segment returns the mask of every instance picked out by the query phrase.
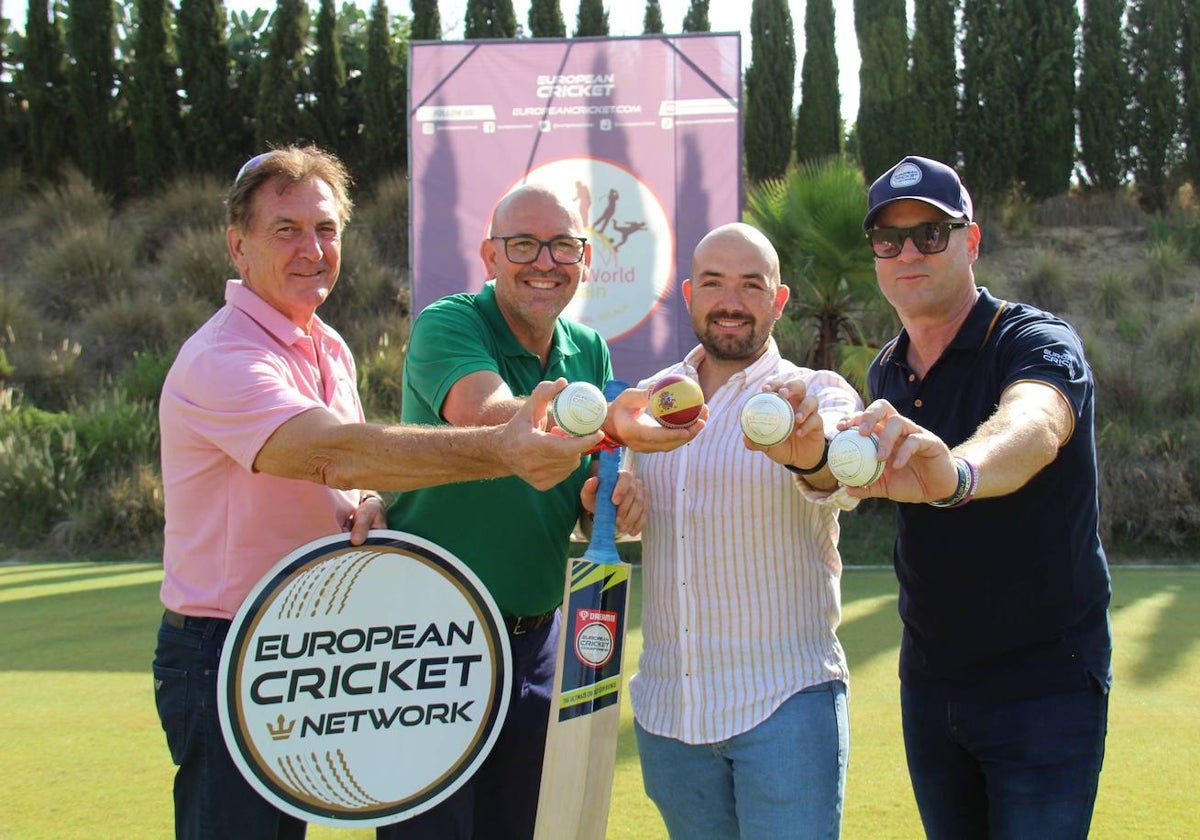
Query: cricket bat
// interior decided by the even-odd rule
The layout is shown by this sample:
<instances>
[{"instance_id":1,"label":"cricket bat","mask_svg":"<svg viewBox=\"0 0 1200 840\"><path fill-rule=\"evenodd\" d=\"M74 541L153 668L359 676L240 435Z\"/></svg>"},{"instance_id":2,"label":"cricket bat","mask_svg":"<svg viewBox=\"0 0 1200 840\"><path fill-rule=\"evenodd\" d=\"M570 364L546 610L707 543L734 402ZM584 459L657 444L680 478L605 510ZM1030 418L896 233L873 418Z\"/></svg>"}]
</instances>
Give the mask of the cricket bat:
<instances>
[{"instance_id":1,"label":"cricket bat","mask_svg":"<svg viewBox=\"0 0 1200 840\"><path fill-rule=\"evenodd\" d=\"M562 626L544 757L534 840L604 840L616 757L623 653L629 594L630 566L620 560L615 541L616 509L611 500L619 469L620 453L603 449L599 457L599 481L591 539L583 557L569 561L562 610ZM626 386L613 380L606 385L605 396L610 400Z\"/></svg>"}]
</instances>

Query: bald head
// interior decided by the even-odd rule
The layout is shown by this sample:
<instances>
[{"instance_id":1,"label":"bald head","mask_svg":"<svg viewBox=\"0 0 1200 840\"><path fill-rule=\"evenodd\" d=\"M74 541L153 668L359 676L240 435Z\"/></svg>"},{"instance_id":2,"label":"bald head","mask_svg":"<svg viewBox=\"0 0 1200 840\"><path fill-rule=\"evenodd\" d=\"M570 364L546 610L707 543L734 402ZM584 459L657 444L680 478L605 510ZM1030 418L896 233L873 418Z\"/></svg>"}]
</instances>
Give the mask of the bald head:
<instances>
[{"instance_id":1,"label":"bald head","mask_svg":"<svg viewBox=\"0 0 1200 840\"><path fill-rule=\"evenodd\" d=\"M489 235L499 236L530 232L525 230L510 229L520 220L534 218L550 223L556 222L563 226L562 235L581 235L583 226L578 214L557 192L544 184L526 184L513 189L501 199L494 211Z\"/></svg>"},{"instance_id":2,"label":"bald head","mask_svg":"<svg viewBox=\"0 0 1200 840\"><path fill-rule=\"evenodd\" d=\"M743 223L731 223L715 228L704 236L694 249L692 264L692 276L697 278L703 271L703 265L713 254L726 253L755 256L759 259L750 262L765 267L766 274L765 278L772 288L778 287L780 283L779 261L777 252L768 238L758 229Z\"/></svg>"}]
</instances>

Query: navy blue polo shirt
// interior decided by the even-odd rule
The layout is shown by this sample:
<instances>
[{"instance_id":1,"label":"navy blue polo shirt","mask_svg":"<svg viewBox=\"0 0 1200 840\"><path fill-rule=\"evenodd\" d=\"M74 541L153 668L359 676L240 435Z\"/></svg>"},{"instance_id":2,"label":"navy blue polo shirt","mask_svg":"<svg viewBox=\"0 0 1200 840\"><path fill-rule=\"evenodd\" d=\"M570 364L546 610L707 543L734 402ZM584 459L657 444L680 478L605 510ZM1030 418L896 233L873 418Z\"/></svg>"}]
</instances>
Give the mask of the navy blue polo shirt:
<instances>
[{"instance_id":1,"label":"navy blue polo shirt","mask_svg":"<svg viewBox=\"0 0 1200 840\"><path fill-rule=\"evenodd\" d=\"M875 358L869 373L870 391L954 447L970 437L995 411L1005 388L1022 381L1042 381L1062 393L1074 412L1074 432L1053 461L1014 494L977 500L957 509L940 509L924 504L897 504L899 525L893 560L900 586L899 608L904 628L900 658L901 680L958 699L1018 699L1086 688L1092 680L1107 690L1111 682L1111 636L1107 611L1111 590L1107 564L1099 536L1098 480L1094 433L1094 383L1077 334L1069 324L1035 307L1000 301L981 288L979 298L956 337L922 379L905 363L910 338L904 331Z\"/></svg>"}]
</instances>

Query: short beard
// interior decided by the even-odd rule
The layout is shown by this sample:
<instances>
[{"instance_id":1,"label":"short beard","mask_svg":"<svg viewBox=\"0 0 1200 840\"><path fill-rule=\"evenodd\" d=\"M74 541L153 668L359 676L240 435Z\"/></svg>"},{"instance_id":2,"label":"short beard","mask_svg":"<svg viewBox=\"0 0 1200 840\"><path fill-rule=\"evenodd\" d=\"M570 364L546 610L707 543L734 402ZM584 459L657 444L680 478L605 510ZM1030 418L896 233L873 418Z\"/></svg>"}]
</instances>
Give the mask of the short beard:
<instances>
[{"instance_id":1,"label":"short beard","mask_svg":"<svg viewBox=\"0 0 1200 840\"><path fill-rule=\"evenodd\" d=\"M723 361L737 361L754 358L759 355L770 337L770 333L760 337L757 331L757 320L750 323L750 335L745 338L726 336L716 337L707 325L703 333L697 336L708 356ZM709 317L709 322L725 317L729 317L728 313L716 313Z\"/></svg>"}]
</instances>

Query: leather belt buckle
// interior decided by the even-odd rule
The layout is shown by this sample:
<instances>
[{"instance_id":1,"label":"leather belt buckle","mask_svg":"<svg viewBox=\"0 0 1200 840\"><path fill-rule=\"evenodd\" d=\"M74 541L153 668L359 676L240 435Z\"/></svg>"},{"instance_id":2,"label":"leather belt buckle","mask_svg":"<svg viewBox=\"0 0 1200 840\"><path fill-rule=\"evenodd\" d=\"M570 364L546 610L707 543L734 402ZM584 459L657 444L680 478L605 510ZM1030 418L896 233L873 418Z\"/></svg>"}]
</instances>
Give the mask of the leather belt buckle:
<instances>
[{"instance_id":1,"label":"leather belt buckle","mask_svg":"<svg viewBox=\"0 0 1200 840\"><path fill-rule=\"evenodd\" d=\"M532 616L504 617L505 625L510 635L521 635L538 629L553 619L556 610L552 609L543 614Z\"/></svg>"}]
</instances>

